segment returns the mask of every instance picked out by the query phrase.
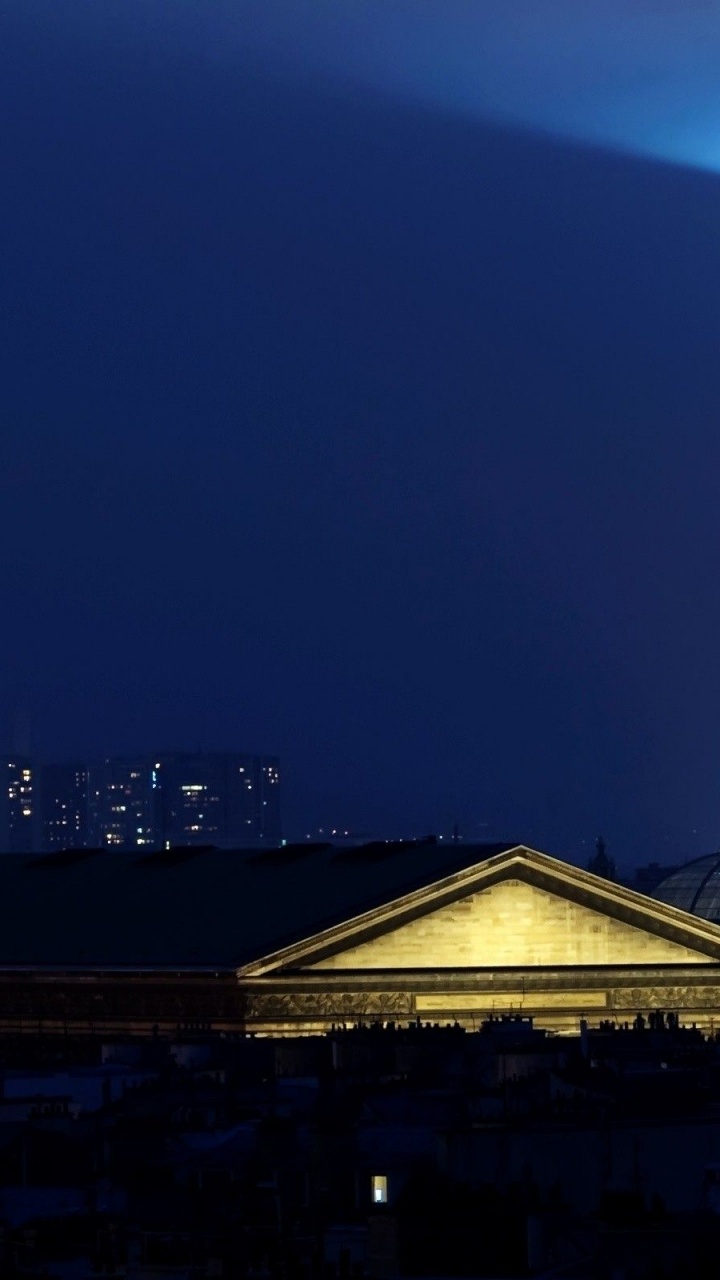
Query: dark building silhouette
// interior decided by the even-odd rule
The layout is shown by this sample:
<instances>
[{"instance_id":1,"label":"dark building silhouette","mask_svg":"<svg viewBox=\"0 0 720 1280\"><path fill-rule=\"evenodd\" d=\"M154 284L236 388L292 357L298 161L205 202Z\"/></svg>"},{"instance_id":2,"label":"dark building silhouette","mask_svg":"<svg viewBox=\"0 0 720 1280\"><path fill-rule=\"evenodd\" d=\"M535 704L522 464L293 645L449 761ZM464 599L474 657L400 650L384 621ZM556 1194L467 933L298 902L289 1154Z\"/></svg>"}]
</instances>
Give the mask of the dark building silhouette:
<instances>
[{"instance_id":1,"label":"dark building silhouette","mask_svg":"<svg viewBox=\"0 0 720 1280\"><path fill-rule=\"evenodd\" d=\"M52 764L43 766L40 771L40 804L42 848L47 851L52 851L85 846L89 835L88 793L89 777L88 765L79 762L64 764Z\"/></svg>"},{"instance_id":2,"label":"dark building silhouette","mask_svg":"<svg viewBox=\"0 0 720 1280\"><path fill-rule=\"evenodd\" d=\"M278 844L281 834L279 767L276 758L230 753L159 753L149 756L110 758L90 764L48 765L43 772L43 848L48 852L71 848L133 849L213 845L229 847ZM9 832L4 847L29 852L29 846L13 843Z\"/></svg>"},{"instance_id":3,"label":"dark building silhouette","mask_svg":"<svg viewBox=\"0 0 720 1280\"><path fill-rule=\"evenodd\" d=\"M0 769L2 776L2 786L0 790L0 849L11 850L19 853L32 852L38 848L37 778L29 757L13 754L0 757Z\"/></svg>"},{"instance_id":4,"label":"dark building silhouette","mask_svg":"<svg viewBox=\"0 0 720 1280\"><path fill-rule=\"evenodd\" d=\"M595 854L588 864L588 870L599 877L613 881L616 879L616 869L614 860L607 853L606 843L601 835L596 841L596 850Z\"/></svg>"},{"instance_id":5,"label":"dark building silhouette","mask_svg":"<svg viewBox=\"0 0 720 1280\"><path fill-rule=\"evenodd\" d=\"M161 809L158 762L148 757L108 759L89 765L88 806L88 832L86 842L90 847L125 849L160 846L162 838Z\"/></svg>"},{"instance_id":6,"label":"dark building silhouette","mask_svg":"<svg viewBox=\"0 0 720 1280\"><path fill-rule=\"evenodd\" d=\"M218 753L182 754L159 757L157 763L161 800L163 842L171 845L240 844L261 842L271 844L277 843L281 836L279 770L276 758Z\"/></svg>"},{"instance_id":7,"label":"dark building silhouette","mask_svg":"<svg viewBox=\"0 0 720 1280\"><path fill-rule=\"evenodd\" d=\"M652 862L638 868L632 873L632 877L626 880L627 886L639 892L654 896L655 889L667 878L680 868L676 865L663 865L656 862Z\"/></svg>"}]
</instances>

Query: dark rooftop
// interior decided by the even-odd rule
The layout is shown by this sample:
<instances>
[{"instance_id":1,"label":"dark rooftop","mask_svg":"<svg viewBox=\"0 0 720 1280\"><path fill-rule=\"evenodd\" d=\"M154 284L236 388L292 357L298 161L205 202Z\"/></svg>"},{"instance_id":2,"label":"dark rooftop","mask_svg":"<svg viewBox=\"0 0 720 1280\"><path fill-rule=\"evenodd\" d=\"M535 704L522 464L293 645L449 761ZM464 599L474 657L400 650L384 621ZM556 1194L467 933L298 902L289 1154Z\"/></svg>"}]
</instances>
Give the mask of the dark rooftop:
<instances>
[{"instance_id":1,"label":"dark rooftop","mask_svg":"<svg viewBox=\"0 0 720 1280\"><path fill-rule=\"evenodd\" d=\"M511 843L469 845L427 841L381 842L346 850L329 845L301 845L269 850L174 849L148 854L80 850L48 855L0 854L0 967L232 968L513 847Z\"/></svg>"}]
</instances>

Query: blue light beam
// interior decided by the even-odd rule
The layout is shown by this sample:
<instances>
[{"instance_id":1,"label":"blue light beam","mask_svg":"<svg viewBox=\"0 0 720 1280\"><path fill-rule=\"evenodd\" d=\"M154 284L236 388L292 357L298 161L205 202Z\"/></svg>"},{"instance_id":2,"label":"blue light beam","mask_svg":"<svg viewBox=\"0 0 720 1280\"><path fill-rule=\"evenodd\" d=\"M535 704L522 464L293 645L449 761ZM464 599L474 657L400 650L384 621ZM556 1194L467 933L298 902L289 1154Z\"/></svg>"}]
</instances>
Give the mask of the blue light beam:
<instances>
[{"instance_id":1,"label":"blue light beam","mask_svg":"<svg viewBox=\"0 0 720 1280\"><path fill-rule=\"evenodd\" d=\"M479 119L710 170L720 169L720 5L709 0L447 0L246 0L235 36L285 67L331 75L347 82L414 101L432 103ZM213 19L218 43L230 12L215 10Z\"/></svg>"}]
</instances>

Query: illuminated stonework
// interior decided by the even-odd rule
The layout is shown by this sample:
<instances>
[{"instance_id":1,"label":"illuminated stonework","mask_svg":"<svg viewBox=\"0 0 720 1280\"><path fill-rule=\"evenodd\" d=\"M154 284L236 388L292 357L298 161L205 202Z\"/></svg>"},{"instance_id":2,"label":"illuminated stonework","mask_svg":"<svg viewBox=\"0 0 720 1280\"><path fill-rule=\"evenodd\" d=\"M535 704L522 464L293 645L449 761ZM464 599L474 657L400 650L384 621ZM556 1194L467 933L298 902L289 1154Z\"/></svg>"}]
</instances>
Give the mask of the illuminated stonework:
<instances>
[{"instance_id":1,"label":"illuminated stonework","mask_svg":"<svg viewBox=\"0 0 720 1280\"><path fill-rule=\"evenodd\" d=\"M696 951L519 880L508 880L443 907L369 942L320 961L313 967L339 969L445 967L473 967L661 963L703 963L707 958Z\"/></svg>"},{"instance_id":2,"label":"illuminated stonework","mask_svg":"<svg viewBox=\"0 0 720 1280\"><path fill-rule=\"evenodd\" d=\"M519 846L239 969L238 980L247 991L247 1026L273 1034L317 1030L348 1021L455 1020L472 1027L490 1013L519 1012L532 1014L539 1024L561 1030L576 1030L580 1019L629 1018L644 1010L665 1008L704 1025L720 1022L720 927L526 848Z\"/></svg>"}]
</instances>

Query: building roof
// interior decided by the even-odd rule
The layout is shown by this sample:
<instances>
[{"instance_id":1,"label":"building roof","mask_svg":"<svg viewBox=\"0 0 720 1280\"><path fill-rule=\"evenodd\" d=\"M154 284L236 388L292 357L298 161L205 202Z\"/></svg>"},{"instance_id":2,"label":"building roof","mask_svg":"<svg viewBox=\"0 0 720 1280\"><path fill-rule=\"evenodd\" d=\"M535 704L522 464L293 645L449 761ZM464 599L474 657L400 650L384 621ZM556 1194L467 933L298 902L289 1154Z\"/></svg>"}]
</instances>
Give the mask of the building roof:
<instances>
[{"instance_id":1,"label":"building roof","mask_svg":"<svg viewBox=\"0 0 720 1280\"><path fill-rule=\"evenodd\" d=\"M0 854L0 967L38 968L156 968L160 969L233 968L376 907L516 846L507 843L468 845L429 841L384 842L347 849L309 844L273 850L178 849L142 855L87 849L47 855Z\"/></svg>"},{"instance_id":2,"label":"building roof","mask_svg":"<svg viewBox=\"0 0 720 1280\"><path fill-rule=\"evenodd\" d=\"M707 920L720 924L720 851L696 859L684 865L663 880L654 888L652 896L663 902L696 915Z\"/></svg>"}]
</instances>

